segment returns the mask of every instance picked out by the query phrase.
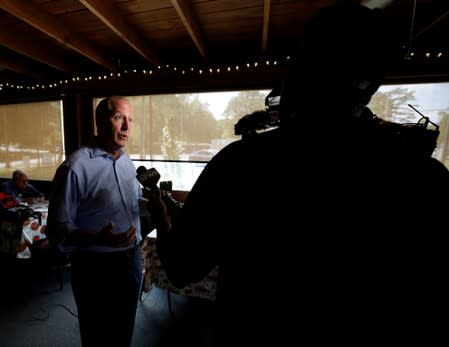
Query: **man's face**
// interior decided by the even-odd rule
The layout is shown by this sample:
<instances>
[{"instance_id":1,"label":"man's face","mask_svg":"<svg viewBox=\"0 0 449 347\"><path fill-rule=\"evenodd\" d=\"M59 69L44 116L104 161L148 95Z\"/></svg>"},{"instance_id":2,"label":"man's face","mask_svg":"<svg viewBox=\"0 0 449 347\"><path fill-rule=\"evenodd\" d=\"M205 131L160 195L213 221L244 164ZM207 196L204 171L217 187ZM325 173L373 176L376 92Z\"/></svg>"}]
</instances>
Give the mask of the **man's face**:
<instances>
[{"instance_id":1,"label":"man's face","mask_svg":"<svg viewBox=\"0 0 449 347\"><path fill-rule=\"evenodd\" d=\"M114 101L115 109L115 113L106 121L105 128L103 134L105 140L109 148L115 151L125 147L131 134L133 118L133 110L131 105L124 99L117 99Z\"/></svg>"},{"instance_id":2,"label":"man's face","mask_svg":"<svg viewBox=\"0 0 449 347\"><path fill-rule=\"evenodd\" d=\"M25 175L19 175L15 178L14 183L14 185L20 190L24 190L25 188L28 184L28 177Z\"/></svg>"}]
</instances>

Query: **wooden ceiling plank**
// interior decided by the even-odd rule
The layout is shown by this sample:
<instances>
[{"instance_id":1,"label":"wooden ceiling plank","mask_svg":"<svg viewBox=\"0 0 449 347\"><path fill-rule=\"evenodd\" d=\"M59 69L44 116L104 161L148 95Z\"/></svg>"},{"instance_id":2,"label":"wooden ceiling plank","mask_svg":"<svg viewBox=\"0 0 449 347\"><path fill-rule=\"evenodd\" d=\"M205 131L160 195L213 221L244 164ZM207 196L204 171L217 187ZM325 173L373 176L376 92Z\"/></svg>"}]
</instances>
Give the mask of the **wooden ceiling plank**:
<instances>
[{"instance_id":1,"label":"wooden ceiling plank","mask_svg":"<svg viewBox=\"0 0 449 347\"><path fill-rule=\"evenodd\" d=\"M267 51L268 39L269 25L271 2L270 0L264 0L264 6L263 23L263 27L262 48L262 55L266 55Z\"/></svg>"},{"instance_id":2,"label":"wooden ceiling plank","mask_svg":"<svg viewBox=\"0 0 449 347\"><path fill-rule=\"evenodd\" d=\"M146 41L140 33L135 28L134 23L130 23L123 14L124 13L109 0L80 0L80 2L122 39L137 52L153 65L157 66L161 64L161 60L149 49Z\"/></svg>"},{"instance_id":3,"label":"wooden ceiling plank","mask_svg":"<svg viewBox=\"0 0 449 347\"><path fill-rule=\"evenodd\" d=\"M56 16L51 15L32 2L25 0L0 0L0 7L9 13L48 35L57 40L109 70L113 71L117 71L117 66L109 57L105 55L89 42L86 38L76 34L68 28L66 24Z\"/></svg>"},{"instance_id":4,"label":"wooden ceiling plank","mask_svg":"<svg viewBox=\"0 0 449 347\"><path fill-rule=\"evenodd\" d=\"M437 18L417 33L416 34L414 37L414 39L416 39L433 27L444 19L449 15L449 10L442 14Z\"/></svg>"},{"instance_id":5,"label":"wooden ceiling plank","mask_svg":"<svg viewBox=\"0 0 449 347\"><path fill-rule=\"evenodd\" d=\"M209 60L209 56L203 37L200 27L195 15L195 12L191 4L191 1L185 0L171 0L171 1L183 23L194 43L201 55L207 63Z\"/></svg>"},{"instance_id":6,"label":"wooden ceiling plank","mask_svg":"<svg viewBox=\"0 0 449 347\"><path fill-rule=\"evenodd\" d=\"M0 29L0 44L5 47L49 66L53 68L69 74L77 73L78 69L64 59L56 55L48 49L46 49L40 45L39 48L27 37L18 33Z\"/></svg>"},{"instance_id":7,"label":"wooden ceiling plank","mask_svg":"<svg viewBox=\"0 0 449 347\"><path fill-rule=\"evenodd\" d=\"M9 59L5 56L1 56L0 59L0 65L1 65L12 71L25 76L35 79L41 79L45 78L45 74L39 72L33 69L30 69L29 64L21 62L20 62L16 59Z\"/></svg>"}]
</instances>

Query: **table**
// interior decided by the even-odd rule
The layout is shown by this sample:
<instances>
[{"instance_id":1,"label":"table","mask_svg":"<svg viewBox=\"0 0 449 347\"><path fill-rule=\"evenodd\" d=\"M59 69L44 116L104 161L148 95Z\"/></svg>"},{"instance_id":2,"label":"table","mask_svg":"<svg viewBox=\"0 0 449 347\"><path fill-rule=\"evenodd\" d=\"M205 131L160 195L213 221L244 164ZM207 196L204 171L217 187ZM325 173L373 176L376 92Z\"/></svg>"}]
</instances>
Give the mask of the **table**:
<instances>
[{"instance_id":1,"label":"table","mask_svg":"<svg viewBox=\"0 0 449 347\"><path fill-rule=\"evenodd\" d=\"M153 284L160 288L165 289L178 294L192 296L215 301L218 275L218 266L213 269L204 279L198 282L190 284L181 289L174 286L169 280L160 260L157 255L156 242L156 231L154 230L144 240L141 247L141 251L144 273L144 282L143 289L146 293L150 290Z\"/></svg>"},{"instance_id":2,"label":"table","mask_svg":"<svg viewBox=\"0 0 449 347\"><path fill-rule=\"evenodd\" d=\"M24 221L22 232L21 242L17 248L17 258L31 258L31 252L29 246L33 243L46 238L45 230L48 211L48 201L39 199L37 199L27 205L35 212L41 212L41 219L35 217L31 217Z\"/></svg>"},{"instance_id":3,"label":"table","mask_svg":"<svg viewBox=\"0 0 449 347\"><path fill-rule=\"evenodd\" d=\"M71 265L67 255L55 247L51 247L46 239L46 224L48 212L48 201L39 199L28 202L28 207L33 211L29 217L29 212L25 207L26 214L21 218L17 218L17 215L5 214L0 221L0 253L6 254L6 257L20 259L17 263L26 264L26 267L31 266L30 268L33 273L42 269L45 271L50 269L56 273L56 277L59 283L60 290L63 290L63 270ZM34 247L32 251L29 246Z\"/></svg>"},{"instance_id":4,"label":"table","mask_svg":"<svg viewBox=\"0 0 449 347\"><path fill-rule=\"evenodd\" d=\"M38 241L46 238L45 230L48 211L48 201L37 199L31 200L28 206L19 206L12 212L4 210L0 219L0 253L23 259L31 258L31 252L29 246ZM18 217L17 213L23 213L23 217ZM31 209L32 214L29 217L29 209ZM39 216L35 213L38 212Z\"/></svg>"}]
</instances>

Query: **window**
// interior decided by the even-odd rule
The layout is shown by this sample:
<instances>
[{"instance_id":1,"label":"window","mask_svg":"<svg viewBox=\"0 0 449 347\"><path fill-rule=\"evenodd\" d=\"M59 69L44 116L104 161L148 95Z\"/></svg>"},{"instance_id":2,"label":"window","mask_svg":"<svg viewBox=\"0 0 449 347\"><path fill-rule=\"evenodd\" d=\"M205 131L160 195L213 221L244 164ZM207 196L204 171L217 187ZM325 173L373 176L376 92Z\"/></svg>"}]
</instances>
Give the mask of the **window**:
<instances>
[{"instance_id":1,"label":"window","mask_svg":"<svg viewBox=\"0 0 449 347\"><path fill-rule=\"evenodd\" d=\"M133 106L134 112L133 131L126 150L131 157L137 167L144 165L147 169L154 167L160 172L162 181L172 180L174 190L190 190L199 175L210 158L226 145L240 138L234 134L234 124L243 116L258 110L265 109L265 98L270 90L252 90L246 91L204 93L172 94L133 96L126 97ZM102 98L93 100L95 107Z\"/></svg>"},{"instance_id":2,"label":"window","mask_svg":"<svg viewBox=\"0 0 449 347\"><path fill-rule=\"evenodd\" d=\"M448 97L449 93L449 83L427 83L423 84L412 84L390 85L381 86L368 105L371 110L380 118L402 124L407 123L416 123L424 116L430 119L429 129L435 128L431 123L438 125L440 133L437 140L437 144L432 156L442 162L449 168L449 101Z\"/></svg>"},{"instance_id":3,"label":"window","mask_svg":"<svg viewBox=\"0 0 449 347\"><path fill-rule=\"evenodd\" d=\"M62 100L51 101L0 105L0 178L10 178L14 169L22 169L26 171L30 179L37 180L52 180L56 169L65 158L63 131L63 123Z\"/></svg>"},{"instance_id":4,"label":"window","mask_svg":"<svg viewBox=\"0 0 449 347\"><path fill-rule=\"evenodd\" d=\"M235 124L242 116L265 108L265 98L271 90L244 91L132 96L128 97L134 108L134 129L127 150L137 167L142 165L148 168L154 167L160 172L162 181L172 180L175 190L190 190L209 159L227 144L240 138L233 133ZM449 83L429 83L427 84L402 84L381 86L371 100L369 107L378 117L398 123L417 123L422 116L407 105L410 104L431 121L439 126L438 142L432 156L442 161L449 169L449 99ZM95 99L94 106L101 100Z\"/></svg>"}]
</instances>

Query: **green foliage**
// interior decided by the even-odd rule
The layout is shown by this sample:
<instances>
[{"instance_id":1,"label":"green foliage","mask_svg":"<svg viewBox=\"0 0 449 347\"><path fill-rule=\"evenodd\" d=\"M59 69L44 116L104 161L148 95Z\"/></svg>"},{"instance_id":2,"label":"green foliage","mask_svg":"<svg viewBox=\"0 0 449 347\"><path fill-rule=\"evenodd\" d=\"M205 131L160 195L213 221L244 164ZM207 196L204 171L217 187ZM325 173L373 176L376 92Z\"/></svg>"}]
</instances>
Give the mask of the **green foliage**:
<instances>
[{"instance_id":1,"label":"green foliage","mask_svg":"<svg viewBox=\"0 0 449 347\"><path fill-rule=\"evenodd\" d=\"M265 110L265 98L269 91L263 92L256 90L252 91L239 92L235 97L231 98L224 112L224 119L220 123L223 132L221 137L232 137L234 134L234 126L240 118L255 111L261 110Z\"/></svg>"},{"instance_id":2,"label":"green foliage","mask_svg":"<svg viewBox=\"0 0 449 347\"><path fill-rule=\"evenodd\" d=\"M417 120L416 113L407 105L415 100L414 91L411 91L406 88L397 88L386 92L378 92L373 96L369 105L370 109L379 117L385 120L401 123L414 122Z\"/></svg>"},{"instance_id":3,"label":"green foliage","mask_svg":"<svg viewBox=\"0 0 449 347\"><path fill-rule=\"evenodd\" d=\"M161 155L166 159L174 160L179 159L183 152L183 148L182 143L190 142L203 143L210 143L211 140L219 136L220 132L217 121L208 109L206 104L200 101L198 95L192 94L168 94L166 95L151 95L136 97L136 99L129 98L133 105L135 118L133 134L128 146L131 153L140 153L142 157L149 153L152 155Z\"/></svg>"},{"instance_id":4,"label":"green foliage","mask_svg":"<svg viewBox=\"0 0 449 347\"><path fill-rule=\"evenodd\" d=\"M185 106L182 110L183 135L182 140L189 142L195 141L204 142L209 142L220 135L217 121L204 103L200 100L198 95L191 95L185 104Z\"/></svg>"},{"instance_id":5,"label":"green foliage","mask_svg":"<svg viewBox=\"0 0 449 347\"><path fill-rule=\"evenodd\" d=\"M437 140L437 146L440 150L438 159L442 161L448 168L449 166L449 135L447 130L449 129L449 108L445 111L438 112L439 119L435 123L439 125L440 134Z\"/></svg>"},{"instance_id":6,"label":"green foliage","mask_svg":"<svg viewBox=\"0 0 449 347\"><path fill-rule=\"evenodd\" d=\"M171 128L168 127L168 121L167 124L163 127L162 132L161 151L165 158L169 158L173 160L179 159L179 157L183 150L181 143L172 136L171 131L170 133Z\"/></svg>"}]
</instances>

